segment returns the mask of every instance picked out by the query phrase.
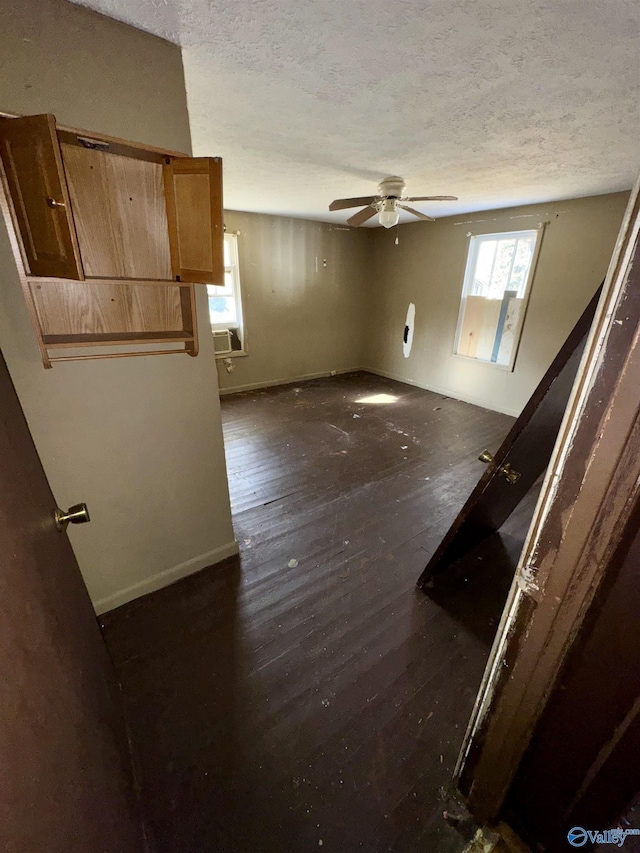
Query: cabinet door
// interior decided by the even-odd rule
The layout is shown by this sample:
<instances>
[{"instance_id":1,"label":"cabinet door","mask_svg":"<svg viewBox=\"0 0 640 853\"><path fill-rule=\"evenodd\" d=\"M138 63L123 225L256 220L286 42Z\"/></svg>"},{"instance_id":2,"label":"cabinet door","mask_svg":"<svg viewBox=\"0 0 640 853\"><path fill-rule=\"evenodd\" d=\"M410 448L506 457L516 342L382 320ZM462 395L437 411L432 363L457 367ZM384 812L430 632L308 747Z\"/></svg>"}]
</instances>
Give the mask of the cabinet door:
<instances>
[{"instance_id":1,"label":"cabinet door","mask_svg":"<svg viewBox=\"0 0 640 853\"><path fill-rule=\"evenodd\" d=\"M0 152L29 270L32 275L80 280L84 278L54 118L50 115L0 119Z\"/></svg>"},{"instance_id":2,"label":"cabinet door","mask_svg":"<svg viewBox=\"0 0 640 853\"><path fill-rule=\"evenodd\" d=\"M222 158L170 158L164 166L164 180L172 270L173 276L179 281L224 285L222 184Z\"/></svg>"}]
</instances>

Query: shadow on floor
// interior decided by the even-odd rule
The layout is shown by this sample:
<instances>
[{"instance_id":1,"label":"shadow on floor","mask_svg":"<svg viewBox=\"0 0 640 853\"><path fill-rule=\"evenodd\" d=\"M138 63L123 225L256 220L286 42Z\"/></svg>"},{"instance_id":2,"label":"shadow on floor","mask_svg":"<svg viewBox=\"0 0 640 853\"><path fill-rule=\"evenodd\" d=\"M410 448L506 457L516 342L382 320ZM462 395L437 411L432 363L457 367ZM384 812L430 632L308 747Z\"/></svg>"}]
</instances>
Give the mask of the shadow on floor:
<instances>
[{"instance_id":1,"label":"shadow on floor","mask_svg":"<svg viewBox=\"0 0 640 853\"><path fill-rule=\"evenodd\" d=\"M532 488L501 529L480 543L464 557L453 564L438 578L437 584L426 592L429 598L452 615L454 619L469 630L489 648L493 642L520 557L542 484L542 477Z\"/></svg>"},{"instance_id":2,"label":"shadow on floor","mask_svg":"<svg viewBox=\"0 0 640 853\"><path fill-rule=\"evenodd\" d=\"M458 622L474 634L485 646L491 647L508 594L524 539L499 533L491 535L465 558L452 565L446 573L438 579L438 585L424 593L434 602L444 609Z\"/></svg>"}]
</instances>

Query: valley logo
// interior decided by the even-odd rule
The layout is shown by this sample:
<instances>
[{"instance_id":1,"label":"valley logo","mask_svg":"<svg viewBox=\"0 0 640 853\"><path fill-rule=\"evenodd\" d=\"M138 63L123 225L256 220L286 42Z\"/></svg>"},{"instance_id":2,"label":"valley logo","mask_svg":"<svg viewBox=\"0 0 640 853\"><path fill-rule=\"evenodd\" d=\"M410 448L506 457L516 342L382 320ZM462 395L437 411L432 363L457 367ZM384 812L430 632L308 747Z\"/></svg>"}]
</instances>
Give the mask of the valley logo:
<instances>
[{"instance_id":1,"label":"valley logo","mask_svg":"<svg viewBox=\"0 0 640 853\"><path fill-rule=\"evenodd\" d=\"M611 844L616 845L621 848L626 840L627 836L634 835L640 835L640 829L629 829L615 828L603 831L587 830L581 827L573 827L567 834L568 843L575 847L582 847L589 842L601 844Z\"/></svg>"}]
</instances>

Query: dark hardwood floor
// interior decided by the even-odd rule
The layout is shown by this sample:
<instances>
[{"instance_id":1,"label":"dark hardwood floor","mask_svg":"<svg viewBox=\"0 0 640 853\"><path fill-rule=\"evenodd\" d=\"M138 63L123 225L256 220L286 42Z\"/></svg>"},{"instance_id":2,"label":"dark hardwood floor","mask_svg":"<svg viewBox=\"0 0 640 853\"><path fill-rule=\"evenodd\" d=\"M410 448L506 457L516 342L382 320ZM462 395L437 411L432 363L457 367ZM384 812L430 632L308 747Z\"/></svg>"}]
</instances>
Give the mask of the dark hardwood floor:
<instances>
[{"instance_id":1,"label":"dark hardwood floor","mask_svg":"<svg viewBox=\"0 0 640 853\"><path fill-rule=\"evenodd\" d=\"M103 616L104 634L121 679L142 798L158 852L169 853L348 851L420 851L458 853L465 844L461 834L444 821L445 795L532 508L530 501L493 537L461 564L447 588L431 599L415 589L417 577L481 473L478 452L497 447L512 421L506 416L368 374L358 373L225 397L222 406L231 498L241 555Z\"/></svg>"}]
</instances>

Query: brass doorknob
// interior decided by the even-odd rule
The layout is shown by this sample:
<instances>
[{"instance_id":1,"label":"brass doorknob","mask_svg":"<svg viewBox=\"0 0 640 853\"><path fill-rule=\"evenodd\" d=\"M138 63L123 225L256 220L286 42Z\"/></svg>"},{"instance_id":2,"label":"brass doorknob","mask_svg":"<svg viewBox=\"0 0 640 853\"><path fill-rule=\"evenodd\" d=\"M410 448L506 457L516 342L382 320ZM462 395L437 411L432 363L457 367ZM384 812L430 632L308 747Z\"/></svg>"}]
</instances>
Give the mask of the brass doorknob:
<instances>
[{"instance_id":1,"label":"brass doorknob","mask_svg":"<svg viewBox=\"0 0 640 853\"><path fill-rule=\"evenodd\" d=\"M66 208L66 204L57 200L52 197L47 197L46 202L49 207L53 209L62 208Z\"/></svg>"},{"instance_id":2,"label":"brass doorknob","mask_svg":"<svg viewBox=\"0 0 640 853\"><path fill-rule=\"evenodd\" d=\"M520 479L521 473L512 468L511 463L504 463L498 470L498 476L503 476L509 484L513 485ZM478 457L479 461L489 464L494 463L494 457L488 450L484 450Z\"/></svg>"},{"instance_id":3,"label":"brass doorknob","mask_svg":"<svg viewBox=\"0 0 640 853\"><path fill-rule=\"evenodd\" d=\"M498 473L504 477L510 485L514 484L521 478L521 473L512 468L511 463L504 463L500 468Z\"/></svg>"},{"instance_id":4,"label":"brass doorknob","mask_svg":"<svg viewBox=\"0 0 640 853\"><path fill-rule=\"evenodd\" d=\"M86 503L80 503L69 508L67 512L62 511L57 507L55 511L55 520L57 529L62 533L69 523L76 524L86 523L90 521L90 516Z\"/></svg>"}]
</instances>

